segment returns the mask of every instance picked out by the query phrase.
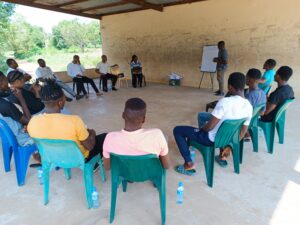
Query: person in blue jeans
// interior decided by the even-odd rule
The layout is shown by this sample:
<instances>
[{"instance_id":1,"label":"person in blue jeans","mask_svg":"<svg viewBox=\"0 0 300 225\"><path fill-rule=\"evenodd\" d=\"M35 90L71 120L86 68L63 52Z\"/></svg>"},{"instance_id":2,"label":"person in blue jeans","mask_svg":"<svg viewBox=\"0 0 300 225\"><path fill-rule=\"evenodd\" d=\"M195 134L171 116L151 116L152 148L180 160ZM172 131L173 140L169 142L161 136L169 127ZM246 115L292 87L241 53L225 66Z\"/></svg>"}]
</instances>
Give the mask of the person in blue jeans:
<instances>
[{"instance_id":1,"label":"person in blue jeans","mask_svg":"<svg viewBox=\"0 0 300 225\"><path fill-rule=\"evenodd\" d=\"M212 111L210 120L202 127L200 129L190 126L176 126L173 131L174 136L178 147L181 154L184 159L184 164L176 166L174 170L180 173L188 175L192 175L196 172L194 164L192 161L188 145L188 141L192 140L206 146L213 146L216 134L223 121L228 120L247 118L242 128L240 136L244 137L250 123L252 115L252 107L249 101L244 98L245 76L241 73L235 72L230 75L228 81L228 90L231 95L230 97L226 97L220 100L217 104L214 110ZM221 156L220 158L218 155L216 159L219 164L223 164ZM222 152L219 154L222 155Z\"/></svg>"}]
</instances>

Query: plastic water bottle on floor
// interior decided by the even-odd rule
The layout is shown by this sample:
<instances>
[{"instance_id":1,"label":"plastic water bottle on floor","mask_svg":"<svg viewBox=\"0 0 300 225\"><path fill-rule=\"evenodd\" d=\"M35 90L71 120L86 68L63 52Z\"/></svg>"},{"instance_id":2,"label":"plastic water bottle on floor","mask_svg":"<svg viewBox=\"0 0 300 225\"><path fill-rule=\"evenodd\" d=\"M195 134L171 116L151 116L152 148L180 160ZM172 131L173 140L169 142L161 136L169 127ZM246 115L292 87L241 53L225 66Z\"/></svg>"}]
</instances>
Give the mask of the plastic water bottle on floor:
<instances>
[{"instance_id":1,"label":"plastic water bottle on floor","mask_svg":"<svg viewBox=\"0 0 300 225\"><path fill-rule=\"evenodd\" d=\"M192 160L193 163L195 163L196 152L194 147L191 146L190 149L190 156Z\"/></svg>"},{"instance_id":2,"label":"plastic water bottle on floor","mask_svg":"<svg viewBox=\"0 0 300 225\"><path fill-rule=\"evenodd\" d=\"M183 183L181 182L179 182L177 190L177 197L176 202L177 204L181 204L183 203L184 191Z\"/></svg>"},{"instance_id":3,"label":"plastic water bottle on floor","mask_svg":"<svg viewBox=\"0 0 300 225\"><path fill-rule=\"evenodd\" d=\"M108 79L107 84L108 91L112 91L112 83L110 79L109 81Z\"/></svg>"},{"instance_id":4,"label":"plastic water bottle on floor","mask_svg":"<svg viewBox=\"0 0 300 225\"><path fill-rule=\"evenodd\" d=\"M95 209L99 207L99 195L97 191L96 187L93 187L92 198L93 208Z\"/></svg>"},{"instance_id":5,"label":"plastic water bottle on floor","mask_svg":"<svg viewBox=\"0 0 300 225\"><path fill-rule=\"evenodd\" d=\"M43 185L43 172L42 167L38 167L38 174L39 184L42 185Z\"/></svg>"}]
</instances>

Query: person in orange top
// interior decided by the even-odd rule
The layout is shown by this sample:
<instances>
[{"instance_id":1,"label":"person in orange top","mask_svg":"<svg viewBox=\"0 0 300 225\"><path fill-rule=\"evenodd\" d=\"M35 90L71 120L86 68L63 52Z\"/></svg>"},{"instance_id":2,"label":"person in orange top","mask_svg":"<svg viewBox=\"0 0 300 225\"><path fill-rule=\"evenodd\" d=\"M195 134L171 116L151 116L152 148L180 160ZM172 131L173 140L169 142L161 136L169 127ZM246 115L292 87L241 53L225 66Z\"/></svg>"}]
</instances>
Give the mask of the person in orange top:
<instances>
[{"instance_id":1,"label":"person in orange top","mask_svg":"<svg viewBox=\"0 0 300 225\"><path fill-rule=\"evenodd\" d=\"M61 88L52 80L47 80L45 86L42 87L41 92L41 98L45 105L45 113L35 116L31 119L29 123L27 128L28 132L32 138L56 139L65 140L70 140L75 141L78 145L81 151L87 162L95 156L100 154L102 158L102 146L106 136L106 132L97 136L95 130L91 129L87 129L86 126L80 117L76 115L65 115L60 113L63 108L65 103L65 96Z\"/></svg>"}]
</instances>

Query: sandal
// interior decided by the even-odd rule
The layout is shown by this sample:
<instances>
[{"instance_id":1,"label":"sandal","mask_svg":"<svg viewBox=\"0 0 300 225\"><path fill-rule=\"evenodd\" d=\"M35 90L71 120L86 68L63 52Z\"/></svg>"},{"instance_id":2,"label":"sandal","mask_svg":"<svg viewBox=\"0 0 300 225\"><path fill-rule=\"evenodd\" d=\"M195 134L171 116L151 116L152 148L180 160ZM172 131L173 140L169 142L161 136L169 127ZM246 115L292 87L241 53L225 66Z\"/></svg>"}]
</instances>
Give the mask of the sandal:
<instances>
[{"instance_id":1,"label":"sandal","mask_svg":"<svg viewBox=\"0 0 300 225\"><path fill-rule=\"evenodd\" d=\"M244 142L250 142L251 140L251 138L249 137L245 137L244 140Z\"/></svg>"},{"instance_id":2,"label":"sandal","mask_svg":"<svg viewBox=\"0 0 300 225\"><path fill-rule=\"evenodd\" d=\"M196 173L196 170L194 168L190 169L186 169L185 170L184 165L179 165L175 167L175 171L182 174L192 176Z\"/></svg>"},{"instance_id":3,"label":"sandal","mask_svg":"<svg viewBox=\"0 0 300 225\"><path fill-rule=\"evenodd\" d=\"M219 157L221 156L215 156L215 160L220 166L224 168L227 167L228 164L226 160L223 160Z\"/></svg>"},{"instance_id":4,"label":"sandal","mask_svg":"<svg viewBox=\"0 0 300 225\"><path fill-rule=\"evenodd\" d=\"M42 164L40 163L32 163L34 164L30 164L29 167L32 168L37 168L42 166Z\"/></svg>"}]
</instances>

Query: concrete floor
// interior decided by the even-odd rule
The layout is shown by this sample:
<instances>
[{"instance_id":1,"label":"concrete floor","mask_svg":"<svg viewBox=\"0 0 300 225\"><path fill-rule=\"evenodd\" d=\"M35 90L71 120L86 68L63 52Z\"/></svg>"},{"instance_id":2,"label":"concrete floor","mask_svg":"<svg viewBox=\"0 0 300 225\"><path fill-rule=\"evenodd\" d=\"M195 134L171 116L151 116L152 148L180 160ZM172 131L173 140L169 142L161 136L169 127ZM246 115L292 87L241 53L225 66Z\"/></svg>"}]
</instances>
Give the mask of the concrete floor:
<instances>
[{"instance_id":1,"label":"concrete floor","mask_svg":"<svg viewBox=\"0 0 300 225\"><path fill-rule=\"evenodd\" d=\"M171 168L167 173L167 224L172 225L284 225L300 225L300 167L299 134L300 120L296 118L300 112L300 102L296 101L289 109L287 115L286 137L284 145L279 145L277 138L273 155L267 154L263 136L260 138L259 153L252 152L251 143L245 145L244 161L239 175L234 173L231 158L229 167L224 170L215 164L214 188L209 188L206 184L203 162L198 152L196 156L197 175L190 177L177 174ZM50 200L47 206L43 206L43 188L38 184L37 173L36 169L28 169L26 183L23 187L17 187L14 164L12 161L12 172L4 173L2 158L0 156L0 224L24 224L28 225L43 224L51 224L102 225L109 224L110 194L110 182L109 173L107 183L102 183L97 173L95 183L100 193L101 205L99 209L87 210L86 205L81 171L73 169L73 178L69 181L65 180L61 170L52 172L50 182ZM98 133L121 129L124 125L121 116L125 101L129 98L137 96L142 98L148 103L148 112L145 127L154 127L161 128L168 137L171 158L174 166L183 161L176 147L172 133L173 126L180 124L197 125L196 113L203 110L206 103L215 99L211 91L192 88L178 87L151 84L143 89L122 88L117 92L106 93L103 97L97 98L92 94L90 99L73 102L67 105L73 113L81 116L89 127L95 129ZM161 224L158 196L157 192L149 182L139 184L129 184L127 193L118 192L115 225L144 225ZM175 204L177 183L183 181L185 189L185 196L183 205Z\"/></svg>"}]
</instances>

